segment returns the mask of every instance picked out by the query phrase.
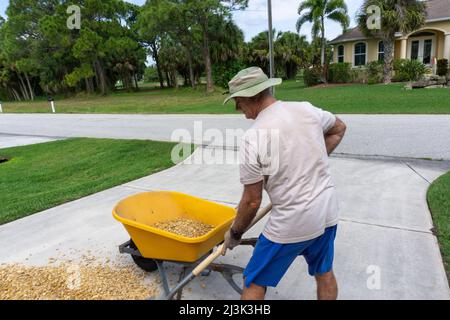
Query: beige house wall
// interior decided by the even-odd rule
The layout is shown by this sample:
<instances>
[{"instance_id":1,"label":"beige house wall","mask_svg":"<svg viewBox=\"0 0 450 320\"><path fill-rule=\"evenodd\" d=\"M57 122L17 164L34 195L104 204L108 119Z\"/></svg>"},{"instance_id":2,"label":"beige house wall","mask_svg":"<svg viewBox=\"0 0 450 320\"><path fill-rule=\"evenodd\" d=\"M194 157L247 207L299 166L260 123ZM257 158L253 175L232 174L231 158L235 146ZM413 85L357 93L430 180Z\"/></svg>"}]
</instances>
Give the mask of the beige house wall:
<instances>
[{"instance_id":1,"label":"beige house wall","mask_svg":"<svg viewBox=\"0 0 450 320\"><path fill-rule=\"evenodd\" d=\"M439 29L447 33L450 33L450 20L446 21L436 22L430 22L426 23L425 28L432 28Z\"/></svg>"},{"instance_id":2,"label":"beige house wall","mask_svg":"<svg viewBox=\"0 0 450 320\"><path fill-rule=\"evenodd\" d=\"M343 43L344 47L344 62L350 63L353 67L354 63L354 48L357 43L362 42L366 44L366 55L367 53L366 60L368 62L373 61L378 59L378 44L380 40L374 39L366 39L368 40L355 41ZM335 45L335 48L333 57L333 61L338 62L338 46L340 45Z\"/></svg>"}]
</instances>

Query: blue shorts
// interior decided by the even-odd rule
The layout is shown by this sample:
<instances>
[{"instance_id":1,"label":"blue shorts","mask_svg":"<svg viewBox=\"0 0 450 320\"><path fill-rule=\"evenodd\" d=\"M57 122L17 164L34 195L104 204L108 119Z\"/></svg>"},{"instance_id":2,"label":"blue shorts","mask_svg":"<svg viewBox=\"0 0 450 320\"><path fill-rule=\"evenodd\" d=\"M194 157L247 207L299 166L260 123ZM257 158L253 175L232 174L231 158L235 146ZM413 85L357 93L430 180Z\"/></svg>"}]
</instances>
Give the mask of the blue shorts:
<instances>
[{"instance_id":1,"label":"blue shorts","mask_svg":"<svg viewBox=\"0 0 450 320\"><path fill-rule=\"evenodd\" d=\"M245 278L245 285L248 289L251 283L261 286L267 286L276 287L286 272L297 256L303 255L308 265L308 271L311 276L324 274L332 270L334 255L334 242L336 235L337 225L325 230L324 234L314 239L302 242L289 244L283 244L275 243L269 240L261 234L254 250L252 257L243 273Z\"/></svg>"}]
</instances>

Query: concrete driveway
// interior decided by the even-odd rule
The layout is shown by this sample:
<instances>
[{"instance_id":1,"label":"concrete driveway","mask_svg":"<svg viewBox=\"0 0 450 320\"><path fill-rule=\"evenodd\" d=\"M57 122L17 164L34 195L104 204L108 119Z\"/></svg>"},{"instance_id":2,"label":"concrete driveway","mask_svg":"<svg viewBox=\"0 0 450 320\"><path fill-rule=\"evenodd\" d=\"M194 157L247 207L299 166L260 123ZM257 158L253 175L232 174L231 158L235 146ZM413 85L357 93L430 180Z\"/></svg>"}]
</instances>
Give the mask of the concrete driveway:
<instances>
[{"instance_id":1,"label":"concrete driveway","mask_svg":"<svg viewBox=\"0 0 450 320\"><path fill-rule=\"evenodd\" d=\"M341 299L450 299L450 292L436 238L431 231L432 221L426 202L426 192L430 182L450 169L450 162L445 162L355 159L347 157L332 157L331 165L340 200L341 216L336 245L335 271L339 282ZM47 264L49 258L69 259L75 261L88 251L100 259L110 259L126 264L134 264L129 256L119 256L117 246L130 238L122 226L112 218L111 211L114 205L123 198L136 193L151 190L170 190L179 191L233 206L239 201L242 189L238 181L237 165L192 165L183 163L170 169L13 222L0 227L0 238L3 244L0 248L0 263L23 263L35 265ZM268 290L268 299L315 299L315 281L307 275L307 268L303 258L299 258L277 288ZM201 277L193 281L184 292L183 299L235 299L239 298L220 275L214 273L207 277ZM239 247L217 261L245 267L251 253L251 248ZM178 267L171 265L169 271L172 285L176 282ZM256 236L262 231L263 223L259 223L249 232L248 236ZM210 149L199 149L195 152L210 152ZM229 155L234 156L235 151L225 150ZM157 274L148 274L151 280ZM216 158L224 155L216 152Z\"/></svg>"},{"instance_id":2,"label":"concrete driveway","mask_svg":"<svg viewBox=\"0 0 450 320\"><path fill-rule=\"evenodd\" d=\"M176 129L185 129L193 133L194 123L200 121L204 130L213 128L223 132L227 129L246 129L251 125L251 121L245 120L242 115L113 115L77 114L0 114L0 133L57 137L86 137L132 139L170 140L172 132ZM385 156L442 159L450 160L450 115L339 115L348 125L347 137L335 152L356 155ZM196 137L192 136L192 141L199 144L211 142L202 136ZM232 142L228 142L227 146L233 146Z\"/></svg>"},{"instance_id":3,"label":"concrete driveway","mask_svg":"<svg viewBox=\"0 0 450 320\"><path fill-rule=\"evenodd\" d=\"M0 149L12 147L28 145L54 141L62 138L43 136L32 136L20 134L1 134L0 132Z\"/></svg>"}]
</instances>

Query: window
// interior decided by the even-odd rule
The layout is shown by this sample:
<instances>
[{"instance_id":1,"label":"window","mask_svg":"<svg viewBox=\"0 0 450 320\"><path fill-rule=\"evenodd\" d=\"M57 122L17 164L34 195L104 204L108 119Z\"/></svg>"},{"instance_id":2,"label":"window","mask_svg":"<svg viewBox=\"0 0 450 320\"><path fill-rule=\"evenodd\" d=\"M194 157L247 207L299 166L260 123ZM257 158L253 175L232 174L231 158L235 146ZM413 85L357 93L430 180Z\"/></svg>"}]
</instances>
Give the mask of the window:
<instances>
[{"instance_id":1,"label":"window","mask_svg":"<svg viewBox=\"0 0 450 320\"><path fill-rule=\"evenodd\" d=\"M339 46L338 47L338 51L337 56L339 64L340 63L344 62L344 47L345 46L341 45Z\"/></svg>"},{"instance_id":2,"label":"window","mask_svg":"<svg viewBox=\"0 0 450 320\"><path fill-rule=\"evenodd\" d=\"M424 41L424 46L423 63L426 64L430 64L431 62L432 43L432 40L430 39L428 39Z\"/></svg>"},{"instance_id":3,"label":"window","mask_svg":"<svg viewBox=\"0 0 450 320\"><path fill-rule=\"evenodd\" d=\"M361 42L355 44L354 59L354 65L357 66L364 66L366 63L366 44Z\"/></svg>"},{"instance_id":4,"label":"window","mask_svg":"<svg viewBox=\"0 0 450 320\"><path fill-rule=\"evenodd\" d=\"M418 60L419 52L419 41L413 41L411 44L411 60Z\"/></svg>"},{"instance_id":5,"label":"window","mask_svg":"<svg viewBox=\"0 0 450 320\"><path fill-rule=\"evenodd\" d=\"M378 45L378 61L384 61L384 45L383 41L380 41Z\"/></svg>"}]
</instances>

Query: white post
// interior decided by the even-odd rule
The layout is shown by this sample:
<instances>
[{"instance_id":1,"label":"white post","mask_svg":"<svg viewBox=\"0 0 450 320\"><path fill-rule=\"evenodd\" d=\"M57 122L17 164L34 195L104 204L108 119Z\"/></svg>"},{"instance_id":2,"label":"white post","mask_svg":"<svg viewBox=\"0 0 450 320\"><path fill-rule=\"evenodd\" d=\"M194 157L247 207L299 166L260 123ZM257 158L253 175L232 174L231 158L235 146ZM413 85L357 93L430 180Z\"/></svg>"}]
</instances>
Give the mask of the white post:
<instances>
[{"instance_id":1,"label":"white post","mask_svg":"<svg viewBox=\"0 0 450 320\"><path fill-rule=\"evenodd\" d=\"M48 102L50 102L52 113L55 113L54 98L52 96L48 95L47 98Z\"/></svg>"},{"instance_id":2,"label":"white post","mask_svg":"<svg viewBox=\"0 0 450 320\"><path fill-rule=\"evenodd\" d=\"M3 113L2 106L2 101L0 101L0 113Z\"/></svg>"},{"instance_id":3,"label":"white post","mask_svg":"<svg viewBox=\"0 0 450 320\"><path fill-rule=\"evenodd\" d=\"M273 31L272 22L272 4L271 0L268 0L268 22L269 32L268 37L269 35L269 50L270 70L270 78L274 78L274 61L273 42L273 38L272 29ZM272 91L273 96L275 93L275 89L273 86L271 91Z\"/></svg>"},{"instance_id":4,"label":"white post","mask_svg":"<svg viewBox=\"0 0 450 320\"><path fill-rule=\"evenodd\" d=\"M406 59L407 57L407 39L401 39L401 43L400 58L402 59Z\"/></svg>"}]
</instances>

